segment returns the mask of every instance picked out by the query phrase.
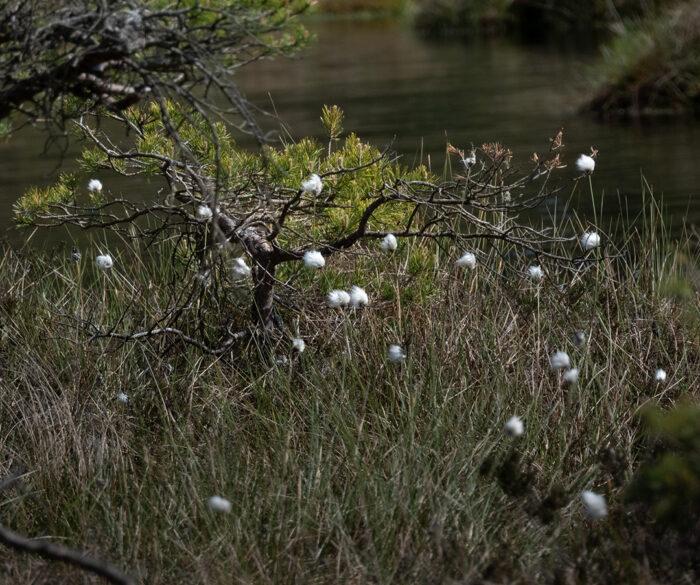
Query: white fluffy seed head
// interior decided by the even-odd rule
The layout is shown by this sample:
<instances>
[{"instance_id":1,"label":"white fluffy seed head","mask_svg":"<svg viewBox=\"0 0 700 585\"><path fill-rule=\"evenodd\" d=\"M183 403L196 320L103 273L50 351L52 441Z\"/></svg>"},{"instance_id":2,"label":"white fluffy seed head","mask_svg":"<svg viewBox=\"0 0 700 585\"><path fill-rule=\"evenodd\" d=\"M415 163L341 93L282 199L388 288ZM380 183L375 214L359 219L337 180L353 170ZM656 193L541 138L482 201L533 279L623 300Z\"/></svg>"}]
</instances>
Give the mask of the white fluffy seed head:
<instances>
[{"instance_id":1,"label":"white fluffy seed head","mask_svg":"<svg viewBox=\"0 0 700 585\"><path fill-rule=\"evenodd\" d=\"M553 370L558 370L567 369L571 367L570 359L567 353L562 351L558 351L550 357L550 365Z\"/></svg>"},{"instance_id":2,"label":"white fluffy seed head","mask_svg":"<svg viewBox=\"0 0 700 585\"><path fill-rule=\"evenodd\" d=\"M576 385L578 381L579 370L577 368L573 368L566 371L563 376L563 382L570 386Z\"/></svg>"},{"instance_id":3,"label":"white fluffy seed head","mask_svg":"<svg viewBox=\"0 0 700 585\"><path fill-rule=\"evenodd\" d=\"M312 174L309 178L302 183L302 189L306 192L317 196L321 193L323 188L323 184L321 178L316 174Z\"/></svg>"},{"instance_id":4,"label":"white fluffy seed head","mask_svg":"<svg viewBox=\"0 0 700 585\"><path fill-rule=\"evenodd\" d=\"M395 251L397 248L397 240L395 236L390 233L385 236L380 244L380 248L387 251Z\"/></svg>"},{"instance_id":5,"label":"white fluffy seed head","mask_svg":"<svg viewBox=\"0 0 700 585\"><path fill-rule=\"evenodd\" d=\"M232 509L231 502L224 498L216 495L208 498L208 506L211 510L215 512L226 513L230 513Z\"/></svg>"},{"instance_id":6,"label":"white fluffy seed head","mask_svg":"<svg viewBox=\"0 0 700 585\"><path fill-rule=\"evenodd\" d=\"M586 514L592 519L596 520L601 519L607 515L608 511L606 502L604 496L600 495L588 490L581 491L582 500L585 508Z\"/></svg>"},{"instance_id":7,"label":"white fluffy seed head","mask_svg":"<svg viewBox=\"0 0 700 585\"><path fill-rule=\"evenodd\" d=\"M196 275L196 277L203 286L207 286L210 282L211 276L211 269L204 269Z\"/></svg>"},{"instance_id":8,"label":"white fluffy seed head","mask_svg":"<svg viewBox=\"0 0 700 585\"><path fill-rule=\"evenodd\" d=\"M598 233L594 232L587 232L582 235L580 240L580 244L584 250L588 251L597 247L600 245L600 237Z\"/></svg>"},{"instance_id":9,"label":"white fluffy seed head","mask_svg":"<svg viewBox=\"0 0 700 585\"><path fill-rule=\"evenodd\" d=\"M350 304L355 308L363 306L367 306L369 303L369 299L367 294L364 289L356 285L351 287L349 292L350 296Z\"/></svg>"},{"instance_id":10,"label":"white fluffy seed head","mask_svg":"<svg viewBox=\"0 0 700 585\"><path fill-rule=\"evenodd\" d=\"M517 437L521 436L524 432L524 422L517 416L513 416L505 423L504 428L506 433L511 436Z\"/></svg>"},{"instance_id":11,"label":"white fluffy seed head","mask_svg":"<svg viewBox=\"0 0 700 585\"><path fill-rule=\"evenodd\" d=\"M124 403L122 404L128 403L129 399L128 395L123 392L120 392L117 397L117 401L120 403Z\"/></svg>"},{"instance_id":12,"label":"white fluffy seed head","mask_svg":"<svg viewBox=\"0 0 700 585\"><path fill-rule=\"evenodd\" d=\"M232 262L232 266L231 270L233 275L235 279L240 280L250 277L252 270L246 263L244 257L237 257Z\"/></svg>"},{"instance_id":13,"label":"white fluffy seed head","mask_svg":"<svg viewBox=\"0 0 700 585\"><path fill-rule=\"evenodd\" d=\"M91 179L88 184L88 190L89 192L93 192L100 193L102 190L103 186L101 182L97 179Z\"/></svg>"},{"instance_id":14,"label":"white fluffy seed head","mask_svg":"<svg viewBox=\"0 0 700 585\"><path fill-rule=\"evenodd\" d=\"M406 359L406 355L400 345L390 345L388 349L388 357L389 361L395 363L400 362Z\"/></svg>"},{"instance_id":15,"label":"white fluffy seed head","mask_svg":"<svg viewBox=\"0 0 700 585\"><path fill-rule=\"evenodd\" d=\"M328 304L332 308L336 308L350 304L350 295L346 291L337 289L335 290L331 290L327 295Z\"/></svg>"},{"instance_id":16,"label":"white fluffy seed head","mask_svg":"<svg viewBox=\"0 0 700 585\"><path fill-rule=\"evenodd\" d=\"M476 260L476 256L470 252L466 252L456 261L456 265L460 267L474 269L476 266L477 261Z\"/></svg>"},{"instance_id":17,"label":"white fluffy seed head","mask_svg":"<svg viewBox=\"0 0 700 585\"><path fill-rule=\"evenodd\" d=\"M471 167L476 164L476 156L475 152L471 152L471 154L462 160L463 163L468 170Z\"/></svg>"},{"instance_id":18,"label":"white fluffy seed head","mask_svg":"<svg viewBox=\"0 0 700 585\"><path fill-rule=\"evenodd\" d=\"M196 210L196 218L198 222L206 223L212 220L213 214L212 210L206 205L199 205Z\"/></svg>"},{"instance_id":19,"label":"white fluffy seed head","mask_svg":"<svg viewBox=\"0 0 700 585\"><path fill-rule=\"evenodd\" d=\"M579 346L583 345L586 341L586 334L582 331L578 330L573 333L573 334L572 338L575 345Z\"/></svg>"},{"instance_id":20,"label":"white fluffy seed head","mask_svg":"<svg viewBox=\"0 0 700 585\"><path fill-rule=\"evenodd\" d=\"M576 162L576 166L578 170L587 174L590 174L594 172L596 161L591 157L582 153Z\"/></svg>"},{"instance_id":21,"label":"white fluffy seed head","mask_svg":"<svg viewBox=\"0 0 700 585\"><path fill-rule=\"evenodd\" d=\"M292 341L292 348L299 353L300 353L304 352L306 345L304 340L300 338L294 338Z\"/></svg>"},{"instance_id":22,"label":"white fluffy seed head","mask_svg":"<svg viewBox=\"0 0 700 585\"><path fill-rule=\"evenodd\" d=\"M654 376L655 381L661 383L665 382L667 378L667 373L662 369L657 369Z\"/></svg>"},{"instance_id":23,"label":"white fluffy seed head","mask_svg":"<svg viewBox=\"0 0 700 585\"><path fill-rule=\"evenodd\" d=\"M105 270L112 268L113 264L113 258L108 254L101 254L96 257L96 261L99 268Z\"/></svg>"},{"instance_id":24,"label":"white fluffy seed head","mask_svg":"<svg viewBox=\"0 0 700 585\"><path fill-rule=\"evenodd\" d=\"M303 258L304 263L307 268L315 269L319 269L325 267L325 259L321 252L315 250L311 250L304 253Z\"/></svg>"},{"instance_id":25,"label":"white fluffy seed head","mask_svg":"<svg viewBox=\"0 0 700 585\"><path fill-rule=\"evenodd\" d=\"M536 281L541 281L544 277L544 272L538 264L537 266L533 265L528 268L528 276L532 279Z\"/></svg>"}]
</instances>

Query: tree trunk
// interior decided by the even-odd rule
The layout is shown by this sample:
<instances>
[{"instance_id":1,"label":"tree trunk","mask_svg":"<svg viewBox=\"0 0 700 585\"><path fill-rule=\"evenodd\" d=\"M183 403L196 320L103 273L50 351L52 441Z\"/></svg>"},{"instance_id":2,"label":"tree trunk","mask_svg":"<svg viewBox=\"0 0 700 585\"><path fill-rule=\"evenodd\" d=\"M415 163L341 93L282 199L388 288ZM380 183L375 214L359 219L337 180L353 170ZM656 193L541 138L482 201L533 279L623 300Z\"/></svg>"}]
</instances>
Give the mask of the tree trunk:
<instances>
[{"instance_id":1,"label":"tree trunk","mask_svg":"<svg viewBox=\"0 0 700 585\"><path fill-rule=\"evenodd\" d=\"M279 257L275 255L275 251L272 245L267 239L265 231L258 228L249 228L242 233L236 235L236 239L245 247L252 257L253 297L253 304L251 310L253 323L263 336L267 336L273 332L275 327L274 292L276 266L279 262ZM218 218L218 226L226 239L230 239L235 232L235 224L227 215L219 213Z\"/></svg>"},{"instance_id":2,"label":"tree trunk","mask_svg":"<svg viewBox=\"0 0 700 585\"><path fill-rule=\"evenodd\" d=\"M271 333L274 328L274 293L275 273L276 265L270 261L269 254L263 254L261 257L254 254L253 279L254 284L253 289L253 298L252 315L253 323L258 327L266 334Z\"/></svg>"}]
</instances>

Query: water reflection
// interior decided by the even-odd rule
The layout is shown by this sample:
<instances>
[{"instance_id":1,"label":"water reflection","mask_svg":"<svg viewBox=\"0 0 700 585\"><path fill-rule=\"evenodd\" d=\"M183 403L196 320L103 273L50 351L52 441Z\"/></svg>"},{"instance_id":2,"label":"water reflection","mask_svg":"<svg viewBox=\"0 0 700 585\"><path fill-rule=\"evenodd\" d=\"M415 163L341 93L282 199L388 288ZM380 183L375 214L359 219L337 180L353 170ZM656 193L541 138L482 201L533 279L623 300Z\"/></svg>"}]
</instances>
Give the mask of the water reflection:
<instances>
[{"instance_id":1,"label":"water reflection","mask_svg":"<svg viewBox=\"0 0 700 585\"><path fill-rule=\"evenodd\" d=\"M594 146L601 153L593 184L598 195L605 194L604 214L615 217L623 207L634 213L641 207L641 172L664 200L673 222L700 221L700 193L696 169L700 148L700 126L696 120L672 118L620 123L600 122L574 113L587 88L587 68L596 55L578 52L575 48L532 47L498 39L468 44L454 40L431 42L393 23L334 21L315 26L319 41L302 59L293 62L269 61L241 73L240 82L252 100L269 104L268 91L279 117L287 123L293 136L320 135L319 114L322 104L339 104L346 112L346 127L379 145L391 142L409 163L430 157L435 170L441 170L446 139L459 146L495 141L509 145L523 165L533 151L544 153L548 147L547 139L563 127L569 165L567 180L574 176L573 164L578 154ZM590 217L590 195L578 192L571 204Z\"/></svg>"},{"instance_id":2,"label":"water reflection","mask_svg":"<svg viewBox=\"0 0 700 585\"><path fill-rule=\"evenodd\" d=\"M455 40L432 42L399 25L385 22L339 20L310 25L319 42L298 59L265 61L241 70L238 81L252 101L278 113L292 136L321 135L319 117L322 104L339 104L346 112L346 128L379 145L393 143L394 149L403 154L407 163L430 160L434 170L442 170L446 138L460 147L496 140L508 145L525 167L532 151L543 153L548 149L547 138L564 128L569 167L565 173L562 200L568 199L575 158L594 145L601 154L593 182L598 194L605 194L604 214L615 218L623 208L636 212L641 206L641 172L663 197L671 217L678 226L680 221L700 222L700 200L697 164L700 153L700 125L693 119L660 119L627 123L603 123L575 114L575 108L586 88L586 68L594 56L575 51L520 45L501 39L466 44ZM3 232L11 222L10 205L29 184L48 184L60 160L57 151L40 158L45 136L25 131L0 147L0 197L5 212L0 221ZM577 191L571 204L590 218L590 196L583 190ZM74 144L66 154L62 169L74 168L78 149ZM111 188L134 189L132 182L111 180ZM262 121L268 130L280 128L276 119Z\"/></svg>"}]
</instances>

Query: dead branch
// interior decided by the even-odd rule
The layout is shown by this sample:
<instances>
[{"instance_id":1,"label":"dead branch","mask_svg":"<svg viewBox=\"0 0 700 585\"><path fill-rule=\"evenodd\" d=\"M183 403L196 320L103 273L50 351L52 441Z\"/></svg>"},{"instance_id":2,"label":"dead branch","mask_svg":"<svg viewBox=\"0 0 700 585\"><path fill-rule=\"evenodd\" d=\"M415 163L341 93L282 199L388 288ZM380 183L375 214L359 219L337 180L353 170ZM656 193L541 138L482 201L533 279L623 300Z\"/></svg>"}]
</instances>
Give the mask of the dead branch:
<instances>
[{"instance_id":1,"label":"dead branch","mask_svg":"<svg viewBox=\"0 0 700 585\"><path fill-rule=\"evenodd\" d=\"M88 342L101 338L109 338L118 339L124 341L144 341L154 336L167 335L175 336L178 340L198 348L205 353L212 355L221 355L230 350L234 343L250 336L254 330L249 328L233 333L229 332L225 340L217 347L211 347L175 328L171 327L165 327L163 328L154 328L149 330L128 334L112 332L104 332L100 331L93 333L87 341Z\"/></svg>"},{"instance_id":2,"label":"dead branch","mask_svg":"<svg viewBox=\"0 0 700 585\"><path fill-rule=\"evenodd\" d=\"M61 561L75 566L81 569L98 575L116 585L136 585L136 581L116 567L102 560L91 557L82 552L66 548L43 539L29 539L11 530L0 524L0 542L7 546L20 551L38 555L53 561Z\"/></svg>"},{"instance_id":3,"label":"dead branch","mask_svg":"<svg viewBox=\"0 0 700 585\"><path fill-rule=\"evenodd\" d=\"M247 102L230 77L235 69L267 55L280 54L287 46L279 42L289 20L273 19L274 7L263 2L253 9L233 3L224 7L210 7L204 4L190 5L178 2L156 9L146 0L118 0L107 3L96 0L65 0L53 2L42 0L9 0L0 7L0 46L3 57L0 61L0 120L18 112L35 123L39 121L63 129L65 121L73 117L76 104L68 103L69 96L81 101L83 111L93 111L100 105L112 111L120 111L156 93L165 99L182 98L223 118L230 114L243 121L227 118L242 131L252 134L260 141L265 141ZM195 89L199 87L216 87L218 95L209 92L203 97ZM290 18L308 8L303 4L297 4ZM228 103L228 107L216 105L219 95Z\"/></svg>"}]
</instances>

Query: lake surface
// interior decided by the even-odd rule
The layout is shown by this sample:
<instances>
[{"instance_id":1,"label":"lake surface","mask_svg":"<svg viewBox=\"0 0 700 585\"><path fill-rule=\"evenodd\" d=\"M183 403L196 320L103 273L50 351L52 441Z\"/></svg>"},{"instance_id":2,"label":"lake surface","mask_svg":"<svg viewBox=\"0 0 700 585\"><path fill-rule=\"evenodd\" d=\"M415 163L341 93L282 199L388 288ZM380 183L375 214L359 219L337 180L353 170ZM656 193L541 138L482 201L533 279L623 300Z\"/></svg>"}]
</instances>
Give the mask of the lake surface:
<instances>
[{"instance_id":1,"label":"lake surface","mask_svg":"<svg viewBox=\"0 0 700 585\"><path fill-rule=\"evenodd\" d=\"M595 48L580 52L576 46L528 46L503 39L469 42L454 40L430 41L408 28L387 22L342 20L320 23L313 27L319 41L296 61L266 61L241 73L240 82L253 102L269 105L271 97L276 112L287 125L292 136L313 135L323 138L319 118L322 104L338 104L346 113L345 128L380 146L390 142L409 164L431 155L434 170L442 170L446 140L461 148L497 141L510 147L525 169L531 152L547 153L549 137L564 129L565 159L569 166L562 175L569 181L575 174L574 163L580 153L588 153L592 145L600 152L593 183L597 195L605 194L603 210L607 217L619 215L621 205L633 213L641 207L641 173L664 201L670 219L679 227L683 221L700 222L700 121L692 118L671 118L611 123L575 114L588 88L589 69L596 56ZM572 202L578 211L590 216L591 200L587 189ZM560 197L567 199L571 191L567 186Z\"/></svg>"},{"instance_id":2,"label":"lake surface","mask_svg":"<svg viewBox=\"0 0 700 585\"><path fill-rule=\"evenodd\" d=\"M564 129L565 160L570 165L562 174L564 189L559 199L568 200L575 158L593 146L600 151L593 182L597 196L603 197L603 212L609 219L620 215L620 205L634 213L641 208L641 173L663 199L668 216L678 231L684 222L700 223L700 122L691 118L659 118L652 120L611 123L574 113L587 89L588 68L596 55L591 50L581 51L574 47L524 45L503 39L469 42L454 40L429 41L402 25L381 21L334 20L311 23L309 28L318 35L318 42L295 60L274 60L259 62L239 71L239 83L253 103L277 112L293 138L309 134L323 139L319 118L322 105L338 104L346 113L345 128L380 146L391 143L407 164L430 159L434 170L442 170L446 140L461 148L496 141L512 148L516 165L527 168L531 152L547 153L549 137ZM6 212L0 217L0 229L6 232L11 222L11 203L31 184L49 184L61 161L57 151L41 157L45 135L25 131L0 147L0 199ZM592 217L588 190L575 193L572 206L587 217ZM71 148L65 155L63 170L71 166L77 149ZM280 128L275 120L262 120L266 129ZM14 230L9 231L12 241L22 237ZM148 186L132 186L136 189L148 192Z\"/></svg>"}]
</instances>

